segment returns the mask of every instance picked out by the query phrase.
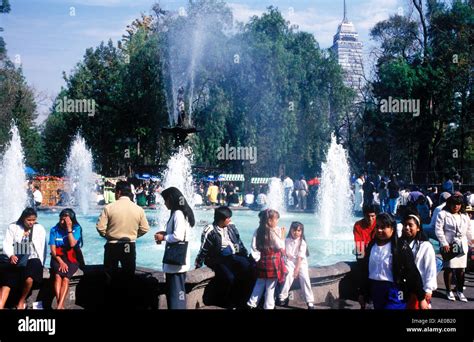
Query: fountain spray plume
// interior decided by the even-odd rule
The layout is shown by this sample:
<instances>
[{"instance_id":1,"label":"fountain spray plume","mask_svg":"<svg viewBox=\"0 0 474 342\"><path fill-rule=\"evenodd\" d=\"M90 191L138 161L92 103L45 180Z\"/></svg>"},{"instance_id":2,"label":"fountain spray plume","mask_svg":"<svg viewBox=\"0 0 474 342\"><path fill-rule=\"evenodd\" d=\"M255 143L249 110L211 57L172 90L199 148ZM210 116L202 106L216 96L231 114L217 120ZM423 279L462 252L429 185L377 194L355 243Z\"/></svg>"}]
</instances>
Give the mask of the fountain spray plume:
<instances>
[{"instance_id":1,"label":"fountain spray plume","mask_svg":"<svg viewBox=\"0 0 474 342\"><path fill-rule=\"evenodd\" d=\"M353 221L351 214L352 202L351 198L350 175L350 170L346 152L342 145L337 144L336 137L332 133L330 146L326 156L326 162L322 164L321 184L318 193L318 200L317 211L324 235L327 236L331 233L335 233L335 228L345 226Z\"/></svg>"},{"instance_id":2,"label":"fountain spray plume","mask_svg":"<svg viewBox=\"0 0 474 342\"><path fill-rule=\"evenodd\" d=\"M177 153L171 156L167 164L167 167L163 174L162 181L162 186L164 190L170 187L175 187L180 190L191 208L194 208L194 189L192 171L191 164L192 166L192 151L190 147L180 147ZM161 195L158 199L159 205L158 220L160 229L164 227L168 218L167 209L164 205L163 197L162 199Z\"/></svg>"},{"instance_id":3,"label":"fountain spray plume","mask_svg":"<svg viewBox=\"0 0 474 342\"><path fill-rule=\"evenodd\" d=\"M71 146L65 169L65 174L67 178L67 188L66 192L68 193L71 205L79 208L81 213L85 215L88 213L89 207L89 203L92 199L94 187L93 168L93 160L91 151L88 148L84 139L78 134L77 134Z\"/></svg>"},{"instance_id":4,"label":"fountain spray plume","mask_svg":"<svg viewBox=\"0 0 474 342\"><path fill-rule=\"evenodd\" d=\"M188 119L190 123L195 109L192 105L200 95L195 93L197 89L203 90L203 85L206 81L205 77L201 77L203 72L207 69L215 69L218 64L218 56L224 52L220 43L220 39L225 28L232 25L232 14L229 8L222 2L211 0L199 0L201 1L190 2L186 11L180 10L179 15L171 18L166 33L166 45L164 57L167 61L169 75L168 96L170 111L170 126L178 124L179 111L178 94L181 88L187 94L184 109L189 115Z\"/></svg>"},{"instance_id":5,"label":"fountain spray plume","mask_svg":"<svg viewBox=\"0 0 474 342\"><path fill-rule=\"evenodd\" d=\"M3 241L3 236L8 224L16 220L24 209L27 204L27 182L25 170L24 154L18 129L13 122L10 132L12 138L3 155L0 168L0 205L1 209L0 214L0 240Z\"/></svg>"},{"instance_id":6,"label":"fountain spray plume","mask_svg":"<svg viewBox=\"0 0 474 342\"><path fill-rule=\"evenodd\" d=\"M271 177L269 184L269 190L267 196L267 208L277 210L281 214L287 211L284 202L284 190L282 181L276 177Z\"/></svg>"}]
</instances>

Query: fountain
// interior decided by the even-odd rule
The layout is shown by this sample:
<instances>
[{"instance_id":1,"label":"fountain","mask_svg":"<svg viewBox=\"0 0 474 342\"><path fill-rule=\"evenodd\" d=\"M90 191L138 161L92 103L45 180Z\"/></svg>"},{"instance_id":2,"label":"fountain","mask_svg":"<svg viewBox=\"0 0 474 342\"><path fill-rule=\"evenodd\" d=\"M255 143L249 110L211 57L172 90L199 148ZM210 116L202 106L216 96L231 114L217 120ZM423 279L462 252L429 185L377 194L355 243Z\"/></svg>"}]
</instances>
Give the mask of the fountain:
<instances>
[{"instance_id":1,"label":"fountain","mask_svg":"<svg viewBox=\"0 0 474 342\"><path fill-rule=\"evenodd\" d=\"M284 191L283 184L280 179L276 177L272 177L269 182L268 187L269 185L269 190L267 196L267 208L276 210L282 215L286 210L284 199Z\"/></svg>"},{"instance_id":2,"label":"fountain","mask_svg":"<svg viewBox=\"0 0 474 342\"><path fill-rule=\"evenodd\" d=\"M0 222L1 226L0 231L0 241L3 241L3 236L8 224L17 220L27 203L26 179L25 170L24 155L18 128L13 124L10 131L11 135L11 140L3 156L0 168Z\"/></svg>"},{"instance_id":3,"label":"fountain","mask_svg":"<svg viewBox=\"0 0 474 342\"><path fill-rule=\"evenodd\" d=\"M89 208L89 203L92 198L94 188L93 169L93 161L91 152L87 147L84 139L78 134L77 134L71 146L65 169L65 173L67 180L66 191L68 195L70 205L79 208L82 214L87 215Z\"/></svg>"},{"instance_id":4,"label":"fountain","mask_svg":"<svg viewBox=\"0 0 474 342\"><path fill-rule=\"evenodd\" d=\"M333 133L331 136L331 143L327 153L326 162L322 164L322 170L321 183L317 198L318 198L317 212L324 236L329 236L329 233L334 233L335 227L346 227L343 229L347 230L347 224L353 221L351 214L352 203L351 199L350 176L350 170L347 158L346 152L342 145L337 144L336 138Z\"/></svg>"},{"instance_id":5,"label":"fountain","mask_svg":"<svg viewBox=\"0 0 474 342\"><path fill-rule=\"evenodd\" d=\"M162 186L164 190L170 187L176 187L181 191L189 205L192 209L194 206L194 189L191 164L192 164L192 151L190 147L186 147L180 146L178 152L171 156L167 164L167 167L163 174L162 180ZM157 221L160 229L164 229L170 213L164 205L163 197L162 199L161 195L158 199L159 204Z\"/></svg>"},{"instance_id":6,"label":"fountain","mask_svg":"<svg viewBox=\"0 0 474 342\"><path fill-rule=\"evenodd\" d=\"M187 142L187 137L191 134L199 131L192 125L190 116L187 115L185 107L184 94L184 88L180 87L178 91L177 106L177 111L178 115L177 124L173 127L165 127L161 130L166 133L170 133L173 135L176 149L183 145ZM174 124L171 121L170 124Z\"/></svg>"}]
</instances>

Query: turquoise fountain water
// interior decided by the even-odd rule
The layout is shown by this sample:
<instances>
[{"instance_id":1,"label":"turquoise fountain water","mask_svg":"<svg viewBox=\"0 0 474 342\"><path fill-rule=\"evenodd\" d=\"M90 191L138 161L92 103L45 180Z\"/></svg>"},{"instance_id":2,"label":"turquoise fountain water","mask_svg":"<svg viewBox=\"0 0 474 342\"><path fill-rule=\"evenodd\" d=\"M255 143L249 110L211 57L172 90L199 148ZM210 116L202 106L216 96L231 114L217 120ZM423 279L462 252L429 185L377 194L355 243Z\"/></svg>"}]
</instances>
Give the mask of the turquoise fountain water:
<instances>
[{"instance_id":1,"label":"turquoise fountain water","mask_svg":"<svg viewBox=\"0 0 474 342\"><path fill-rule=\"evenodd\" d=\"M288 229L292 221L300 221L305 225L306 235L310 253L309 262L311 266L321 266L330 265L342 261L356 260L352 253L353 245L351 227L340 227L340 233L335 233L328 237L324 236L318 219L314 214L286 213L278 223ZM162 217L157 217L158 211L147 210L147 216L150 222L154 223L150 232L137 241L137 265L144 267L161 270L164 247L156 244L152 235L162 227L157 224L161 219L166 222L169 215L168 211L163 211ZM98 235L95 225L99 212L95 211L86 215L78 214L78 220L83 228L84 242L84 253L87 264L102 264L105 240ZM239 211L235 210L232 220L238 229L246 248L250 249L252 236L258 225L258 211ZM196 225L192 230L190 246L192 261L196 256L200 247L200 236L204 227L213 221L213 210L195 209ZM38 222L44 225L49 234L50 228L56 224L58 220L59 211L55 212L40 212Z\"/></svg>"}]
</instances>

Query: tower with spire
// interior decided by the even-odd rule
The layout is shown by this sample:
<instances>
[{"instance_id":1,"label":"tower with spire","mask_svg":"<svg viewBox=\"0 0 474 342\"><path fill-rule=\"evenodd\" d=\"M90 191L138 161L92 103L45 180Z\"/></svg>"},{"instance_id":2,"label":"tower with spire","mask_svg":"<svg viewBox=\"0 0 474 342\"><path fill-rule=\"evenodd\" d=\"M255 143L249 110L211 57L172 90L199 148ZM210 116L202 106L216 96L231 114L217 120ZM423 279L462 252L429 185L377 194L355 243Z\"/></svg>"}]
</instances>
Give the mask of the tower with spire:
<instances>
[{"instance_id":1,"label":"tower with spire","mask_svg":"<svg viewBox=\"0 0 474 342\"><path fill-rule=\"evenodd\" d=\"M352 22L348 20L347 15L346 1L344 0L344 14L342 22L338 27L337 32L334 36L332 49L337 56L338 62L344 71L344 84L349 87L355 90L359 99L361 96L361 89L363 86L364 79L363 62L363 53L362 55L363 44L358 39L358 34Z\"/></svg>"}]
</instances>

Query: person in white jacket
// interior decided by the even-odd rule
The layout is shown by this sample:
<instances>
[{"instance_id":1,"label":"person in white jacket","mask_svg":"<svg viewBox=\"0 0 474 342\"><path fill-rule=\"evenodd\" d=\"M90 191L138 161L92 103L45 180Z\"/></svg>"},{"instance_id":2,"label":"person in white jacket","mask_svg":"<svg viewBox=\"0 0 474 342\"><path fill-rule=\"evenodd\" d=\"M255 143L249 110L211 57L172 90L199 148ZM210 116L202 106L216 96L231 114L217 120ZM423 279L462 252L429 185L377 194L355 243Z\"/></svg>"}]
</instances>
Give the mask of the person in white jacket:
<instances>
[{"instance_id":1,"label":"person in white jacket","mask_svg":"<svg viewBox=\"0 0 474 342\"><path fill-rule=\"evenodd\" d=\"M428 303L430 303L433 291L437 289L437 279L436 258L434 249L427 236L424 234L419 214L414 209L407 211L402 221L403 226L402 233L402 239L406 240L412 251L415 259L415 263L423 281L423 289L425 292L425 298ZM420 309L417 298L413 296L413 298L410 298L407 305L407 309Z\"/></svg>"},{"instance_id":2,"label":"person in white jacket","mask_svg":"<svg viewBox=\"0 0 474 342\"><path fill-rule=\"evenodd\" d=\"M459 300L466 302L468 301L463 292L465 277L465 269L467 265L468 239L473 242L473 234L469 216L464 212L463 205L463 198L461 193L456 193L447 199L445 208L441 210L436 219L435 232L441 247L445 253L452 252L454 247L453 241L462 246L463 253L445 262L444 269L444 280L446 287L448 300L452 301L456 300L451 289L452 277L453 270L455 272L456 280L456 289Z\"/></svg>"},{"instance_id":3,"label":"person in white jacket","mask_svg":"<svg viewBox=\"0 0 474 342\"><path fill-rule=\"evenodd\" d=\"M43 267L46 256L47 250L46 232L43 226L36 223L37 217L36 211L32 208L26 208L16 222L9 225L3 243L3 253L6 257L7 262L1 264L2 268L0 272L0 309L4 308L12 288L22 285L21 295L17 304L17 309L26 309L26 299L32 288L34 283L42 282L43 276ZM27 255L26 266L16 266L20 260L19 255Z\"/></svg>"},{"instance_id":4,"label":"person in white jacket","mask_svg":"<svg viewBox=\"0 0 474 342\"><path fill-rule=\"evenodd\" d=\"M188 242L191 233L190 229L195 225L195 220L193 212L182 193L176 187L169 187L161 193L167 208L171 210L170 217L166 226L166 232L159 232L155 234L155 241L160 245L162 241L166 241L166 247L170 244L174 244L180 242ZM186 309L186 292L185 287L186 277L186 273L191 267L189 245L186 249L186 254L183 260L178 264L170 264L165 262L165 257L163 260L163 271L166 275L167 299L168 309Z\"/></svg>"}]
</instances>

